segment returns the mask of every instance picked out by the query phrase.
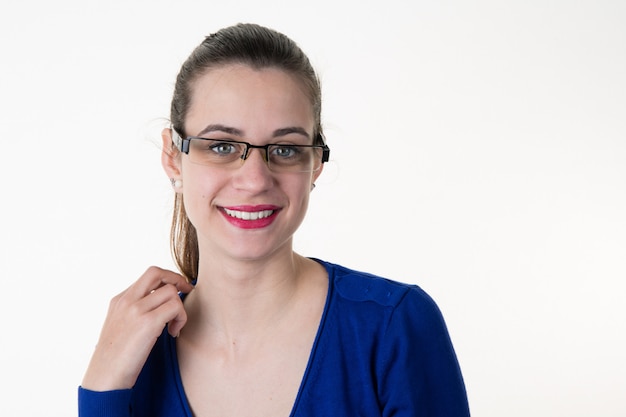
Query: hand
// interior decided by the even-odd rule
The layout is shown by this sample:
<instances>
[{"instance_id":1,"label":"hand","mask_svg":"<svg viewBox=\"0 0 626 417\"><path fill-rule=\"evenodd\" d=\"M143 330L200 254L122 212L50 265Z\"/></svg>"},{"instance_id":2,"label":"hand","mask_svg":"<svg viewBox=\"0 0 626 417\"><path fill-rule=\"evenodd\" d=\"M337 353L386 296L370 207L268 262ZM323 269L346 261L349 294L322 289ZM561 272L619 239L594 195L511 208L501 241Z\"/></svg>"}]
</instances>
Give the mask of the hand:
<instances>
[{"instance_id":1,"label":"hand","mask_svg":"<svg viewBox=\"0 0 626 417\"><path fill-rule=\"evenodd\" d=\"M134 284L111 300L106 318L95 350L82 383L83 388L98 391L132 388L154 344L167 324L169 335L176 337L187 321L187 316L178 292L189 293L193 288L182 275L156 267L150 267Z\"/></svg>"}]
</instances>

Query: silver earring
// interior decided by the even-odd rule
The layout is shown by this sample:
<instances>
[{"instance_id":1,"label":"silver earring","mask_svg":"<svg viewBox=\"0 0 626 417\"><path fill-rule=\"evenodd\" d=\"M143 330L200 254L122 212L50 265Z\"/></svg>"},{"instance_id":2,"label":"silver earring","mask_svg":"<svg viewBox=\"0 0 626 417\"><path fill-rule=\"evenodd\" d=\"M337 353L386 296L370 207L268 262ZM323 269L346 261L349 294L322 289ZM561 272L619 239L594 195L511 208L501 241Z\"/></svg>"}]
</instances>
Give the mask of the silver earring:
<instances>
[{"instance_id":1,"label":"silver earring","mask_svg":"<svg viewBox=\"0 0 626 417\"><path fill-rule=\"evenodd\" d=\"M315 182L314 184L313 182L311 185L311 191L313 191L316 186Z\"/></svg>"},{"instance_id":2,"label":"silver earring","mask_svg":"<svg viewBox=\"0 0 626 417\"><path fill-rule=\"evenodd\" d=\"M181 188L182 186L182 181L179 179L170 178L170 181L173 187L176 188Z\"/></svg>"}]
</instances>

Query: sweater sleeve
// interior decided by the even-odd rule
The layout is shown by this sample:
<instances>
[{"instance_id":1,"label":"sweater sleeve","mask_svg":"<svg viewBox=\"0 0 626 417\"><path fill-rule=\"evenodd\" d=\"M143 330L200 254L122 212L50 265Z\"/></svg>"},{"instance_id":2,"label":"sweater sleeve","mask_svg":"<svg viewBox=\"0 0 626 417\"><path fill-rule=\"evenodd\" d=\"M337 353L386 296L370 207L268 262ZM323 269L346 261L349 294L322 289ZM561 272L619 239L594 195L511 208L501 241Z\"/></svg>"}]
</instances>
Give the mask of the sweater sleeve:
<instances>
[{"instance_id":1,"label":"sweater sleeve","mask_svg":"<svg viewBox=\"0 0 626 417\"><path fill-rule=\"evenodd\" d=\"M377 364L380 384L378 388L384 417L466 417L470 415L465 387L460 368L442 314L433 300L418 287L412 287L395 308L390 317L387 329L385 333L381 356Z\"/></svg>"},{"instance_id":2,"label":"sweater sleeve","mask_svg":"<svg viewBox=\"0 0 626 417\"><path fill-rule=\"evenodd\" d=\"M99 392L89 390L79 387L78 390L78 417L131 417L130 407L131 395L132 390L128 389L124 390L116 390Z\"/></svg>"}]
</instances>

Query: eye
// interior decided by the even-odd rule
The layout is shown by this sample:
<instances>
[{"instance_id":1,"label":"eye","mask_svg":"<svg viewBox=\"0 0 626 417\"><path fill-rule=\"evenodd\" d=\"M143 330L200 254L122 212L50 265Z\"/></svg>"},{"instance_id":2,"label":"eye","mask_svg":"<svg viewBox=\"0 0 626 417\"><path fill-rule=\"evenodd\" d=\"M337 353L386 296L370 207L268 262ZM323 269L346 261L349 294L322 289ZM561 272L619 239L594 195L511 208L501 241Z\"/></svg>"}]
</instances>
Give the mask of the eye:
<instances>
[{"instance_id":1,"label":"eye","mask_svg":"<svg viewBox=\"0 0 626 417\"><path fill-rule=\"evenodd\" d=\"M277 145L272 148L272 155L281 158L291 158L295 157L300 153L300 149L296 146L290 145Z\"/></svg>"},{"instance_id":2,"label":"eye","mask_svg":"<svg viewBox=\"0 0 626 417\"><path fill-rule=\"evenodd\" d=\"M212 142L208 148L210 150L215 153L219 155L230 155L234 153L238 153L238 148L236 144L225 142Z\"/></svg>"}]
</instances>

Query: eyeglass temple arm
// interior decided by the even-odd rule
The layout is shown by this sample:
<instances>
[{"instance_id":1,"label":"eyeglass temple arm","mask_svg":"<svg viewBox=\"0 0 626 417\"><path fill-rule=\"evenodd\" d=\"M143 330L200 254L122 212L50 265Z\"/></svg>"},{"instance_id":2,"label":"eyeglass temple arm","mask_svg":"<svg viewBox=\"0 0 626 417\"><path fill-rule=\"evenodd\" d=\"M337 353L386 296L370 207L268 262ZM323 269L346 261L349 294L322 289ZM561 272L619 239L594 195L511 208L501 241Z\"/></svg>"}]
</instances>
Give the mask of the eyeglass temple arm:
<instances>
[{"instance_id":1,"label":"eyeglass temple arm","mask_svg":"<svg viewBox=\"0 0 626 417\"><path fill-rule=\"evenodd\" d=\"M172 126L170 129L171 131L172 141L176 148L182 152L188 154L189 150L189 140L184 140Z\"/></svg>"},{"instance_id":2,"label":"eyeglass temple arm","mask_svg":"<svg viewBox=\"0 0 626 417\"><path fill-rule=\"evenodd\" d=\"M323 152L322 155L322 163L328 162L329 160L330 152L330 148L327 146L326 141L324 135L320 132L317 137L317 142L321 144Z\"/></svg>"}]
</instances>

